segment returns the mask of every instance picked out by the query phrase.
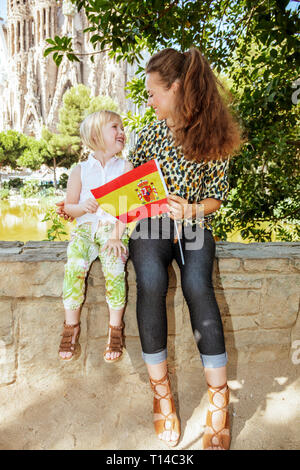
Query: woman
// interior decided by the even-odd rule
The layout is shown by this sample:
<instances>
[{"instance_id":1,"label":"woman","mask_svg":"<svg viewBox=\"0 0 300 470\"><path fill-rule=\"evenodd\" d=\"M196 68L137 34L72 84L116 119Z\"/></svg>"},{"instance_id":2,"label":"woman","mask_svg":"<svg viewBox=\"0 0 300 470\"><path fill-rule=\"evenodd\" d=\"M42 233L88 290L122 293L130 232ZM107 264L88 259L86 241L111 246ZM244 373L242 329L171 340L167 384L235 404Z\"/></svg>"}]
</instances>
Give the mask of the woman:
<instances>
[{"instance_id":1,"label":"woman","mask_svg":"<svg viewBox=\"0 0 300 470\"><path fill-rule=\"evenodd\" d=\"M135 269L137 284L137 318L144 360L148 370L151 386L154 392L154 425L158 438L171 446L177 445L180 437L180 425L176 412L167 371L167 332L166 299L168 284L168 267L175 257L180 269L183 293L188 305L194 335L204 368L210 401L203 440L203 449L229 449L230 437L228 407L229 397L226 370L227 359L222 323L212 284L212 273L215 254L215 243L212 233L211 221L215 211L219 209L228 192L228 158L241 144L239 128L221 99L217 86L218 82L204 56L194 47L184 54L169 48L151 56L146 68L146 87L148 94L148 105L154 108L158 120L141 131L136 145L127 158L136 167L154 157L158 160L170 195L168 199L170 214L166 217L154 217L140 221L131 235L129 242L129 253ZM180 238L184 263L181 255L176 226L177 222L181 228Z\"/></svg>"},{"instance_id":2,"label":"woman","mask_svg":"<svg viewBox=\"0 0 300 470\"><path fill-rule=\"evenodd\" d=\"M154 424L158 437L170 445L177 445L180 435L180 425L177 417L167 372L167 332L166 299L168 284L168 266L175 257L180 269L183 293L188 305L193 331L204 367L210 402L203 441L204 449L229 449L230 441L228 408L229 396L226 372L227 355L225 349L223 329L212 283L212 272L215 253L215 244L211 228L212 213L219 209L228 192L227 172L229 155L239 148L241 142L239 129L223 102L217 88L217 81L207 61L195 47L184 53L168 48L152 56L146 67L146 87L148 94L148 105L154 108L158 121L144 128L141 132L136 146L127 159L136 167L154 157L159 161L170 195L168 199L170 211L169 218L161 217L159 221L159 237L153 235L153 219L144 219L138 224L129 241L129 252L135 269L137 282L137 317L144 359L146 363L154 396ZM181 241L184 260L183 265L175 224L181 223ZM204 219L198 216L204 211ZM193 232L195 241L191 243Z\"/></svg>"}]
</instances>

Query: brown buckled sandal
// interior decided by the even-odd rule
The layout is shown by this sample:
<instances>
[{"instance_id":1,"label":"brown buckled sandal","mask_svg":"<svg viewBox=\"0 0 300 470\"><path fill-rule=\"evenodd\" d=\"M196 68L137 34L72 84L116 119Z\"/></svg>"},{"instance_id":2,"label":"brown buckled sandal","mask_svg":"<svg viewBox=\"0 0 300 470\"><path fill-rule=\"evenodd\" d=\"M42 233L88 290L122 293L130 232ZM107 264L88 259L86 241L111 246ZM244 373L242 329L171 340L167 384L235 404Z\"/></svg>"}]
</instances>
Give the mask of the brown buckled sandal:
<instances>
[{"instance_id":1,"label":"brown buckled sandal","mask_svg":"<svg viewBox=\"0 0 300 470\"><path fill-rule=\"evenodd\" d=\"M59 353L63 352L68 352L72 354L70 357L63 357L59 354L59 358L64 361L70 361L74 359L78 359L81 353L81 347L79 343L80 330L80 322L73 325L68 325L64 320L64 329L62 335L61 333L62 339L59 348ZM73 344L72 339L74 335L74 329L79 326L79 329L75 337L75 341Z\"/></svg>"},{"instance_id":2,"label":"brown buckled sandal","mask_svg":"<svg viewBox=\"0 0 300 470\"><path fill-rule=\"evenodd\" d=\"M167 440L158 438L163 442L170 447L174 447L177 445L180 438L180 423L178 418L176 414L174 399L172 395L168 373L160 380L155 380L150 377L150 384L152 389L154 393L153 405L153 409L154 415L158 414L162 416L162 418L154 418L154 423L155 431L158 436L166 431L175 432L178 434L177 440ZM168 401L168 406L170 411L166 415L162 410L160 403L162 399ZM157 389L159 385L166 388L166 393L160 394Z\"/></svg>"},{"instance_id":3,"label":"brown buckled sandal","mask_svg":"<svg viewBox=\"0 0 300 470\"><path fill-rule=\"evenodd\" d=\"M123 354L123 349L125 346L125 337L123 333L123 332L125 325L122 321L122 324L119 326L113 326L109 324L109 336L108 341L105 352L103 354L104 361L108 363L113 363L118 361L122 358ZM111 352L116 352L120 353L120 355L114 359L110 359L106 357L107 352L108 353L113 353Z\"/></svg>"},{"instance_id":4,"label":"brown buckled sandal","mask_svg":"<svg viewBox=\"0 0 300 470\"><path fill-rule=\"evenodd\" d=\"M204 434L203 439L203 449L205 450L212 449L229 450L230 446L230 428L228 407L229 401L229 389L227 383L223 385L218 387L213 387L208 384L208 388L209 400L210 404L215 408L213 411L208 410L207 414L206 423L207 428ZM219 412L223 413L222 422L217 430L213 423L213 414ZM218 393L223 402L220 406L216 403L215 398Z\"/></svg>"}]
</instances>

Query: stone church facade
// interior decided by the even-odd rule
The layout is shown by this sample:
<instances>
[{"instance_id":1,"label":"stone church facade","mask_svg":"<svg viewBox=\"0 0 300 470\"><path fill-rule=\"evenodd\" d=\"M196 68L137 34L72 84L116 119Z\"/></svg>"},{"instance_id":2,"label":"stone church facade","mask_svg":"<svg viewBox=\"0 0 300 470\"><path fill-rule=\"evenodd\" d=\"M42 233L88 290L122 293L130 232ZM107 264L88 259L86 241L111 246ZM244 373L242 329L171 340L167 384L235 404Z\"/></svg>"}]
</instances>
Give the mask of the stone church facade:
<instances>
[{"instance_id":1,"label":"stone church facade","mask_svg":"<svg viewBox=\"0 0 300 470\"><path fill-rule=\"evenodd\" d=\"M94 63L90 60L91 54L94 50L89 41L89 33L83 34L83 30L89 26L84 11L78 12L69 0L7 0L7 21L2 26L0 38L3 53L5 57L5 77L0 86L0 130L13 129L39 138L43 124L52 131L56 131L56 125L58 121L58 111L62 104L62 96L70 87L81 83L89 87L93 96L102 95L110 96L118 103L120 110L125 111L131 108L134 112L132 103L126 100L124 87L134 74L134 67L124 61L117 63L114 59L110 59L106 52L94 55ZM79 56L81 62L70 62L65 56L58 69L52 58L52 54L44 58L43 53L49 45L45 40L56 35L72 37L74 51L83 55Z\"/></svg>"}]
</instances>

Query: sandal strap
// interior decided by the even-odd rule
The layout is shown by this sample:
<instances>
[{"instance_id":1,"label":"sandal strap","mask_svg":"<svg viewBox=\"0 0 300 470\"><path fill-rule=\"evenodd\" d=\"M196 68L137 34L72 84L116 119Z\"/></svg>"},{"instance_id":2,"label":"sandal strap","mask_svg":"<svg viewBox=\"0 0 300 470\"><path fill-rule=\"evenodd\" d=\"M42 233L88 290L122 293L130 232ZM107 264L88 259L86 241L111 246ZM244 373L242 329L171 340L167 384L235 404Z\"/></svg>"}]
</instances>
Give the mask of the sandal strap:
<instances>
[{"instance_id":1,"label":"sandal strap","mask_svg":"<svg viewBox=\"0 0 300 470\"><path fill-rule=\"evenodd\" d=\"M176 415L176 411L175 406L174 399L171 392L170 381L169 376L167 371L165 375L159 380L149 377L151 387L153 391L159 397L154 396L154 408L153 410L155 414L159 414L163 417L155 420L154 423L159 429L163 424L163 428L169 430L171 429L175 431L180 435L180 426L179 421ZM170 410L166 415L163 411L159 402L163 399L170 401ZM166 388L166 393L164 394L159 393L157 389L159 385ZM167 429L166 426L167 422L169 422L172 428ZM158 433L163 431L157 432Z\"/></svg>"},{"instance_id":2,"label":"sandal strap","mask_svg":"<svg viewBox=\"0 0 300 470\"><path fill-rule=\"evenodd\" d=\"M114 326L109 324L110 333L109 337L109 341L106 348L106 352L122 352L122 348L124 347L124 337L123 330L125 326L124 322L119 326Z\"/></svg>"},{"instance_id":3,"label":"sandal strap","mask_svg":"<svg viewBox=\"0 0 300 470\"><path fill-rule=\"evenodd\" d=\"M74 352L80 333L80 327L81 321L76 324L71 325L66 323L66 321L64 321L64 329L62 335L61 333L62 339L59 348L59 352ZM72 343L72 338L74 333L74 329L79 326L79 330L76 335L75 339L75 343Z\"/></svg>"},{"instance_id":4,"label":"sandal strap","mask_svg":"<svg viewBox=\"0 0 300 470\"><path fill-rule=\"evenodd\" d=\"M154 379L151 377L149 377L151 387L154 392L160 397L159 400L166 397L169 394L171 394L169 377L167 372L162 378L158 380ZM167 387L167 392L163 395L160 394L156 389L157 385L158 387L159 385ZM166 381L167 379L167 383L163 383Z\"/></svg>"},{"instance_id":5,"label":"sandal strap","mask_svg":"<svg viewBox=\"0 0 300 470\"><path fill-rule=\"evenodd\" d=\"M217 409L212 411L209 410L207 416L207 425L213 429L215 435L220 434L224 429L228 427L228 410L225 410L229 403L229 388L226 382L223 386L214 387L208 384L208 388L209 400L212 405ZM212 419L213 413L219 412L217 411L221 411L224 413L222 426L217 432L212 423ZM219 406L214 402L214 398L217 393L221 394L224 401L223 405ZM220 391L225 388L225 392Z\"/></svg>"},{"instance_id":6,"label":"sandal strap","mask_svg":"<svg viewBox=\"0 0 300 470\"><path fill-rule=\"evenodd\" d=\"M65 320L64 323L64 328L67 329L75 329L73 328L78 327L80 328L81 322L79 321L78 323L74 324L67 324Z\"/></svg>"},{"instance_id":7,"label":"sandal strap","mask_svg":"<svg viewBox=\"0 0 300 470\"><path fill-rule=\"evenodd\" d=\"M154 397L155 401L156 399L155 408L158 408L154 411L160 414L161 414L166 418L168 418L170 414L174 413L175 405L174 407L173 397L171 392L170 383L168 372L160 379L158 380L149 377L151 387L153 391L159 397L155 396ZM160 404L160 401L163 399L172 401L171 402L170 413L166 414L162 411ZM166 392L163 394L159 393L157 389L159 385L163 387L166 387ZM159 411L158 409L159 406Z\"/></svg>"},{"instance_id":8,"label":"sandal strap","mask_svg":"<svg viewBox=\"0 0 300 470\"><path fill-rule=\"evenodd\" d=\"M121 322L123 323L119 326L116 326L109 324L109 328L113 331L118 332L122 332L125 326L124 322Z\"/></svg>"},{"instance_id":9,"label":"sandal strap","mask_svg":"<svg viewBox=\"0 0 300 470\"><path fill-rule=\"evenodd\" d=\"M223 410L227 405L228 407L229 395L229 389L227 383L226 383L221 386L215 387L210 386L212 385L207 384L208 386L208 390L210 402L214 406L219 409L214 411ZM213 398L214 400L214 396L218 393L224 398L224 405L220 406L214 403ZM224 393L220 391L224 389L225 387L225 389Z\"/></svg>"}]
</instances>

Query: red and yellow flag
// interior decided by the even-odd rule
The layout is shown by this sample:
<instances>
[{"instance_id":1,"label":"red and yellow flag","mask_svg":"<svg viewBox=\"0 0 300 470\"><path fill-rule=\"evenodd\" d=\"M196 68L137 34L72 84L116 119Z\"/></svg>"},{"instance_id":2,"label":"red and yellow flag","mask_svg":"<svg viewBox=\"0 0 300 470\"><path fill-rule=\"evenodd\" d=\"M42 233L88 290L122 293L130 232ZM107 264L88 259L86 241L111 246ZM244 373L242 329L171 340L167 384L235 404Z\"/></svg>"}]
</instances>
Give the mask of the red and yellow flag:
<instances>
[{"instance_id":1,"label":"red and yellow flag","mask_svg":"<svg viewBox=\"0 0 300 470\"><path fill-rule=\"evenodd\" d=\"M167 201L168 191L157 160L153 159L97 188L90 190L103 210L109 213L124 223L129 224L145 218L169 212Z\"/></svg>"}]
</instances>

